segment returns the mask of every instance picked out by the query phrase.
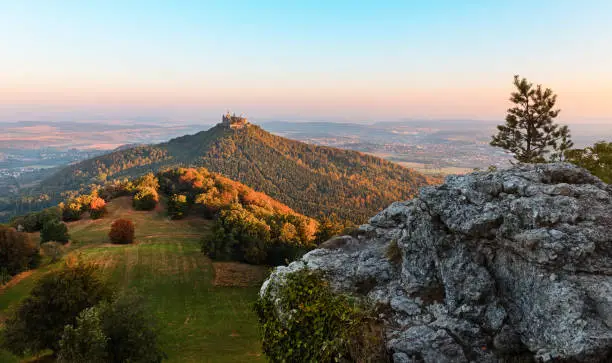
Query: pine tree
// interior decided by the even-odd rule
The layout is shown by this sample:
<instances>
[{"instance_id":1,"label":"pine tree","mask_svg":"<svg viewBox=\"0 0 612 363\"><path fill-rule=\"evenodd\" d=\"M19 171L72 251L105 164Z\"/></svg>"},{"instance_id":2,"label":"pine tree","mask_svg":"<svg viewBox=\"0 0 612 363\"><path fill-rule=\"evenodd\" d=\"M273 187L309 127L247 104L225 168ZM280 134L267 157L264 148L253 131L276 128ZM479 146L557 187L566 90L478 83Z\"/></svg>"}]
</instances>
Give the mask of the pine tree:
<instances>
[{"instance_id":1,"label":"pine tree","mask_svg":"<svg viewBox=\"0 0 612 363\"><path fill-rule=\"evenodd\" d=\"M510 101L516 105L508 110L505 125L499 125L497 134L492 137L491 145L502 148L512 153L517 161L527 163L538 163L563 159L564 151L570 149L573 144L568 126L560 126L553 122L561 110L555 108L557 97L550 88L543 89L540 84L535 87L524 78L520 79L517 74L514 78L514 85L517 90L511 94Z\"/></svg>"}]
</instances>

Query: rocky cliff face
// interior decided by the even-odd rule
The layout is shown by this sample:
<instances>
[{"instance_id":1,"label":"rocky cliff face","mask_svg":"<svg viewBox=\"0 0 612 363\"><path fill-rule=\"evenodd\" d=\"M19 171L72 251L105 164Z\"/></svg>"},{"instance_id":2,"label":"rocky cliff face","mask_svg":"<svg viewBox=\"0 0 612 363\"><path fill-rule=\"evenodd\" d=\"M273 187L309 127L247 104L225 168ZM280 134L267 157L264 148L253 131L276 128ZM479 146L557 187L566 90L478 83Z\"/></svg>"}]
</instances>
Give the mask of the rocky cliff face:
<instances>
[{"instance_id":1,"label":"rocky cliff face","mask_svg":"<svg viewBox=\"0 0 612 363\"><path fill-rule=\"evenodd\" d=\"M394 362L472 362L525 361L612 362L612 188L584 170L567 163L520 166L501 171L448 177L442 186L421 188L420 197L406 202L396 202L361 226L356 236L336 237L287 267L278 267L262 287L262 294L282 284L284 275L306 267L323 271L336 291L355 295L387 309L382 316L386 328L387 346Z\"/></svg>"}]
</instances>

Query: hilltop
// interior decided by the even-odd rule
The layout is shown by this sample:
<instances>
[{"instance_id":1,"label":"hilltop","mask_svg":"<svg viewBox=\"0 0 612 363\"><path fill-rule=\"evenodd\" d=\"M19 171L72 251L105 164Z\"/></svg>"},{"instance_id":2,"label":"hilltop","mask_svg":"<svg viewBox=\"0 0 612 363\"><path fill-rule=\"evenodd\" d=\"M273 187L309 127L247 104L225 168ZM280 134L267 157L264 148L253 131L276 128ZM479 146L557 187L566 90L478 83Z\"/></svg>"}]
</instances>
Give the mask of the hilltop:
<instances>
[{"instance_id":1,"label":"hilltop","mask_svg":"<svg viewBox=\"0 0 612 363\"><path fill-rule=\"evenodd\" d=\"M55 196L70 190L77 190L91 184L100 184L113 179L138 176L168 167L185 166L202 166L245 184L286 204L300 213L315 217L321 213L335 213L341 217L359 223L393 201L409 199L415 195L419 187L437 182L437 179L428 177L385 160L358 152L308 144L273 135L255 125L247 124L236 127L222 123L206 131L173 139L166 143L130 148L83 161L65 168L41 183L42 192Z\"/></svg>"}]
</instances>

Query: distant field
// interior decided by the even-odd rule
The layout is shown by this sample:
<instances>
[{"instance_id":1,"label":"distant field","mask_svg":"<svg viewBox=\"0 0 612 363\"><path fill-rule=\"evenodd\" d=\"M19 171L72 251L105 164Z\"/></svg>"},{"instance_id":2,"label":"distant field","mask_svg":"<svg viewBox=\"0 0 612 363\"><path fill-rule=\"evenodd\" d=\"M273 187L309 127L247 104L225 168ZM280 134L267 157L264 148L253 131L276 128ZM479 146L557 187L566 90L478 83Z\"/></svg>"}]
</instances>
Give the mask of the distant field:
<instances>
[{"instance_id":1,"label":"distant field","mask_svg":"<svg viewBox=\"0 0 612 363\"><path fill-rule=\"evenodd\" d=\"M258 285L265 273L264 269L236 264L232 269L221 263L217 269L223 271L230 270L236 280L236 284L248 287L226 287L213 284L215 277L215 265L200 252L199 238L209 230L209 222L201 219L191 219L179 221L169 221L162 211L142 212L132 210L129 198L119 198L109 204L109 215L103 219L94 221L86 219L68 224L73 242L69 246L71 252L100 266L105 276L121 290L136 289L147 298L150 310L162 324L161 340L169 362L243 362L262 361L256 317L252 311L252 304L257 296ZM34 283L43 273L61 264L46 266L28 275L16 284L0 292L0 315L29 293ZM109 244L107 238L108 229L113 220L120 217L132 219L136 227L136 244L121 246ZM6 352L0 351L0 363L20 361Z\"/></svg>"},{"instance_id":2,"label":"distant field","mask_svg":"<svg viewBox=\"0 0 612 363\"><path fill-rule=\"evenodd\" d=\"M424 174L430 174L434 175L441 174L445 175L454 174L464 174L472 172L473 170L472 168L450 167L440 167L438 168L429 166L428 164L412 162L398 162L396 163L405 167L414 169Z\"/></svg>"}]
</instances>

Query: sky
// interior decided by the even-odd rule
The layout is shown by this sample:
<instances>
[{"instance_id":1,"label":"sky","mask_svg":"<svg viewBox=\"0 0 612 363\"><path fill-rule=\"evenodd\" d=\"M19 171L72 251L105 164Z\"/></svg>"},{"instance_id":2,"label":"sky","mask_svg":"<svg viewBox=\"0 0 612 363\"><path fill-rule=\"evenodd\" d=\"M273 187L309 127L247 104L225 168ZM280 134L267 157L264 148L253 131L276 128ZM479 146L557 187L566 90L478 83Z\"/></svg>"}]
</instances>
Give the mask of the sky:
<instances>
[{"instance_id":1,"label":"sky","mask_svg":"<svg viewBox=\"0 0 612 363\"><path fill-rule=\"evenodd\" d=\"M196 1L0 0L0 121L38 120L125 120L210 122L228 109L258 120L284 119L365 122L410 119L446 119L503 120L515 73L552 89L559 95L560 119L572 123L612 122L612 0L458 1L450 0L322 1Z\"/></svg>"}]
</instances>

